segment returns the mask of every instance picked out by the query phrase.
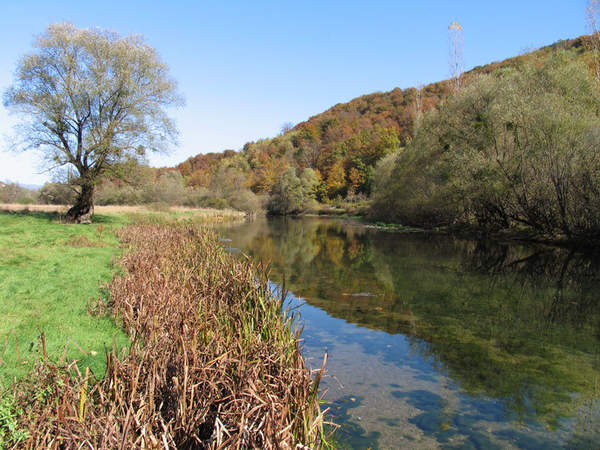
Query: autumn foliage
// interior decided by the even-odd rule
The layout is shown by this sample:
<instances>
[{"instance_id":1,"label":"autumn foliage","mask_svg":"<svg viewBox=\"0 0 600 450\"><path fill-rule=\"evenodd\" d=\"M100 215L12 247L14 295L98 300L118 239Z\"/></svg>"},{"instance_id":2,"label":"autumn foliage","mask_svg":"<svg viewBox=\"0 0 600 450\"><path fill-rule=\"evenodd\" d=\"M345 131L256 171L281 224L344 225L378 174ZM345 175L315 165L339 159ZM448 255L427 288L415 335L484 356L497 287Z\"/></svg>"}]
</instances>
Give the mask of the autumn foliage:
<instances>
[{"instance_id":1,"label":"autumn foliage","mask_svg":"<svg viewBox=\"0 0 600 450\"><path fill-rule=\"evenodd\" d=\"M219 153L199 154L176 166L191 187L209 187L221 167L230 167L244 176L247 185L254 193L271 194L281 175L290 167L300 171L311 167L320 177L320 186L316 189L318 201L326 201L351 194L371 195L374 182L374 168L384 157L407 146L415 135L419 118L428 111L435 110L443 99L448 98L454 90L451 80L429 84L420 88L397 89L387 92L379 92L359 97L347 103L339 104L293 127L287 126L281 136L247 143L239 153L229 150ZM542 57L559 49L571 49L589 65L593 65L587 43L589 38L584 36L573 40L563 41L517 57L475 68L461 76L462 85L466 85L480 74L488 74L506 67L517 67L532 58Z\"/></svg>"}]
</instances>

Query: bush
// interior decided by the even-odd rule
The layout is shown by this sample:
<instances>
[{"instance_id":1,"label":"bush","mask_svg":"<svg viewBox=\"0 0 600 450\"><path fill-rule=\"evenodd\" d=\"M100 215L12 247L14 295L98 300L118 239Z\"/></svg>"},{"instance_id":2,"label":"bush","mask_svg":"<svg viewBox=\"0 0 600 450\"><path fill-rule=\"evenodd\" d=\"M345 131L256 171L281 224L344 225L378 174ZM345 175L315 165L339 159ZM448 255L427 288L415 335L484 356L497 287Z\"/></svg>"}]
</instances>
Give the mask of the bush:
<instances>
[{"instance_id":1,"label":"bush","mask_svg":"<svg viewBox=\"0 0 600 450\"><path fill-rule=\"evenodd\" d=\"M585 67L565 53L534 62L517 69L507 69L480 77L441 104L439 111L427 114L412 142L398 156L389 172L390 162L385 160L377 167L382 179L376 181L374 199L371 214L375 217L404 224L431 227L461 223L474 224L496 230L521 224L543 234L565 234L570 237L600 235L600 132L600 119L596 113L600 108L600 96L596 82Z\"/></svg>"},{"instance_id":2,"label":"bush","mask_svg":"<svg viewBox=\"0 0 600 450\"><path fill-rule=\"evenodd\" d=\"M314 199L316 187L318 186L319 180L315 172L311 169L305 169L299 178L296 174L296 169L289 167L279 177L271 192L267 207L269 214L282 215L287 215L301 212L306 208L310 201Z\"/></svg>"},{"instance_id":3,"label":"bush","mask_svg":"<svg viewBox=\"0 0 600 450\"><path fill-rule=\"evenodd\" d=\"M134 205L142 203L142 196L143 198L142 190L134 186L126 185L120 185L115 182L106 181L95 191L95 203L99 205Z\"/></svg>"},{"instance_id":4,"label":"bush","mask_svg":"<svg viewBox=\"0 0 600 450\"><path fill-rule=\"evenodd\" d=\"M227 200L224 199L219 197L207 197L204 204L199 206L218 209L225 209L229 208L229 204L228 204Z\"/></svg>"},{"instance_id":5,"label":"bush","mask_svg":"<svg viewBox=\"0 0 600 450\"><path fill-rule=\"evenodd\" d=\"M0 203L8 203L31 204L37 202L38 195L38 191L25 188L15 183L3 184L5 183L0 183Z\"/></svg>"},{"instance_id":6,"label":"bush","mask_svg":"<svg viewBox=\"0 0 600 450\"><path fill-rule=\"evenodd\" d=\"M186 188L186 195L182 205L189 207L202 207L206 205L206 200L209 196L209 191L205 188L202 187L198 188Z\"/></svg>"},{"instance_id":7,"label":"bush","mask_svg":"<svg viewBox=\"0 0 600 450\"><path fill-rule=\"evenodd\" d=\"M261 202L258 196L248 189L244 189L234 193L229 199L230 206L235 209L246 212L250 213L259 212L262 208Z\"/></svg>"},{"instance_id":8,"label":"bush","mask_svg":"<svg viewBox=\"0 0 600 450\"><path fill-rule=\"evenodd\" d=\"M54 182L56 183L46 183L41 189L39 193L39 202L43 204L47 204L70 205L74 204L78 194L78 188L72 185Z\"/></svg>"},{"instance_id":9,"label":"bush","mask_svg":"<svg viewBox=\"0 0 600 450\"><path fill-rule=\"evenodd\" d=\"M47 183L40 189L39 198L39 202L48 205L70 205L74 204L78 194L78 188L72 185L63 183Z\"/></svg>"}]
</instances>

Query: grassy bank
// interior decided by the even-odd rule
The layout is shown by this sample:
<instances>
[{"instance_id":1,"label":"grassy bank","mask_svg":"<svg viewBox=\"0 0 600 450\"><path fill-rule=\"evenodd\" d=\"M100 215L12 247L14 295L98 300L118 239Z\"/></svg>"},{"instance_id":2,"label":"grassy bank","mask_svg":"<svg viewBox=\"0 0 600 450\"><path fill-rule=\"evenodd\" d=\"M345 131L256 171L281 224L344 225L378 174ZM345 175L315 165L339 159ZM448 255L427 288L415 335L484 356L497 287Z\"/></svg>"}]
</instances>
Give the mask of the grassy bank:
<instances>
[{"instance_id":1,"label":"grassy bank","mask_svg":"<svg viewBox=\"0 0 600 450\"><path fill-rule=\"evenodd\" d=\"M292 448L299 444L321 447L322 415L319 408L317 388L304 364L292 318L281 312L281 305L269 292L266 279L248 262L231 257L217 242L216 237L187 222L183 224L130 226L116 232L129 249L121 262L126 273L112 281L110 309L133 341L129 354L119 356L114 352L109 355L106 376L98 381L81 364L77 367L49 357L15 387L15 392L3 392L2 404L8 418L2 425L6 443L27 447L49 447L58 443L65 449L89 445L94 448L170 447L183 448L222 448L229 447Z\"/></svg>"},{"instance_id":2,"label":"grassy bank","mask_svg":"<svg viewBox=\"0 0 600 450\"><path fill-rule=\"evenodd\" d=\"M127 337L110 318L88 315L88 307L101 296L101 285L110 281L116 269L111 262L120 254L119 243L112 230L123 218L99 217L100 222L94 226L69 226L59 223L55 214L46 213L10 214L0 211L0 251L2 255L0 269L0 347L1 354L0 378L5 386L15 377L26 373L40 354L38 335L43 332L46 336L47 352L53 357L59 357L65 350L69 358L79 360L83 366L89 366L96 373L103 374L105 365L104 347L112 347L113 336L120 347L127 344Z\"/></svg>"},{"instance_id":3,"label":"grassy bank","mask_svg":"<svg viewBox=\"0 0 600 450\"><path fill-rule=\"evenodd\" d=\"M171 222L177 220L208 222L218 222L243 219L244 214L237 211L183 208L150 209L138 206L98 207L94 225L88 226L65 225L59 221L69 207L52 205L24 205L0 204L0 317L4 319L0 323L0 383L10 384L14 378L23 375L39 357L41 351L38 338L41 333L45 334L47 351L52 358L66 353L67 358L79 360L83 367L89 366L96 374L103 375L106 364L104 348L112 346L113 337L120 348L128 343L127 337L111 318L88 314L102 294L102 287L110 281L119 267L113 263L121 252L119 242L113 231L127 224L137 221Z\"/></svg>"}]
</instances>

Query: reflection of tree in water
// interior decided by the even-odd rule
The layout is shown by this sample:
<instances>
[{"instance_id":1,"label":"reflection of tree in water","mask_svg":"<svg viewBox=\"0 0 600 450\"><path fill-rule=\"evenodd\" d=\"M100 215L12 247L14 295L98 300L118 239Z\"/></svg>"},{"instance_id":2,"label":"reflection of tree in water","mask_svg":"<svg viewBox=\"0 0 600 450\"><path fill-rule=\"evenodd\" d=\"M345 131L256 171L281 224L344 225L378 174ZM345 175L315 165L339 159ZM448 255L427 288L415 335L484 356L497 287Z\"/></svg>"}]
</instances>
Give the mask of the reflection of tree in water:
<instances>
[{"instance_id":1,"label":"reflection of tree in water","mask_svg":"<svg viewBox=\"0 0 600 450\"><path fill-rule=\"evenodd\" d=\"M600 303L598 299L600 284L600 264L596 259L562 249L535 247L468 241L441 236L411 235L378 232L357 227L347 227L340 221L289 219L265 222L256 226L247 247L254 256L272 263L274 279L285 273L288 288L331 315L366 327L413 336L414 349L437 362L440 369L456 379L466 391L502 399L509 410L522 420L541 419L554 426L560 417L574 414L573 391L588 397L599 375Z\"/></svg>"},{"instance_id":2,"label":"reflection of tree in water","mask_svg":"<svg viewBox=\"0 0 600 450\"><path fill-rule=\"evenodd\" d=\"M551 300L544 303L543 318L549 332L553 324L561 324L568 323L578 331L587 326L590 333L600 340L600 318L597 313L600 307L600 259L598 255L579 253L573 250L558 248L533 248L527 253L514 251L514 247L499 244L493 245L483 242L478 242L476 247L465 259L465 270L492 275L493 281L500 277L506 279L509 274L523 288L537 288L541 280L552 290ZM596 317L596 322L589 322L591 317Z\"/></svg>"},{"instance_id":3,"label":"reflection of tree in water","mask_svg":"<svg viewBox=\"0 0 600 450\"><path fill-rule=\"evenodd\" d=\"M257 220L253 222L234 226L227 230L227 235L233 237L238 245L264 263L270 263L274 265L281 271L288 271L295 265L309 265L320 250L322 244L318 237L317 229L320 225L316 222L304 224L290 217L284 217L275 221Z\"/></svg>"},{"instance_id":4,"label":"reflection of tree in water","mask_svg":"<svg viewBox=\"0 0 600 450\"><path fill-rule=\"evenodd\" d=\"M600 286L600 267L595 259L561 249L545 249L483 243L442 239L430 246L427 242L418 239L394 248L399 253L414 254L414 245L418 245L422 256L433 261L437 269L426 276L418 273L419 260L414 258L406 264L397 264L398 258L386 247L378 247L380 258L393 272L398 294L409 295L411 309L419 319L417 337L426 341L429 345L418 347L422 353L431 357L470 393L481 393L501 399L522 420L541 418L551 425L557 425L558 418L575 413L571 392L579 392L586 396L593 392L593 382L598 379L598 363L600 308L597 291Z\"/></svg>"}]
</instances>

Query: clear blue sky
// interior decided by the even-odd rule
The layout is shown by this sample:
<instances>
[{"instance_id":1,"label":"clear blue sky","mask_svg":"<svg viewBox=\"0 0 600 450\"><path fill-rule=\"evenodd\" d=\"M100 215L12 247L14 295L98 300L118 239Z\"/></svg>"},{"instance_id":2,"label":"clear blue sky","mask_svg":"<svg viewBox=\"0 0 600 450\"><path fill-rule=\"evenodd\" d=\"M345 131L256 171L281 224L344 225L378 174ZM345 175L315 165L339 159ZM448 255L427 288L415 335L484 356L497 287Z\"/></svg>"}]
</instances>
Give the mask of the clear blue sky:
<instances>
[{"instance_id":1,"label":"clear blue sky","mask_svg":"<svg viewBox=\"0 0 600 450\"><path fill-rule=\"evenodd\" d=\"M195 154L241 148L245 142L276 135L284 122L298 123L336 104L367 93L414 86L447 78L449 53L447 27L455 19L463 25L466 68L504 59L527 50L586 33L585 0L425 1L390 0L386 1L287 1L283 0L213 1L56 1L0 0L0 91L9 86L18 57L31 50L34 36L44 31L50 23L68 21L80 27L99 27L114 30L122 34L142 34L169 66L186 100L186 107L174 113L181 133L180 145L167 156L152 156L150 161L153 166L173 165ZM2 138L0 142L0 179L40 185L51 177L41 171L35 154L14 155L3 151L8 146ZM8 134L15 119L0 105L0 134Z\"/></svg>"}]
</instances>

